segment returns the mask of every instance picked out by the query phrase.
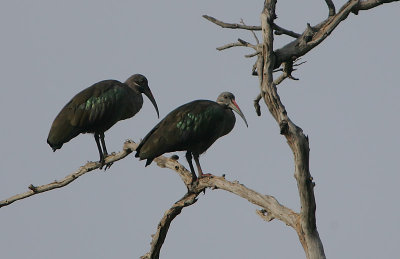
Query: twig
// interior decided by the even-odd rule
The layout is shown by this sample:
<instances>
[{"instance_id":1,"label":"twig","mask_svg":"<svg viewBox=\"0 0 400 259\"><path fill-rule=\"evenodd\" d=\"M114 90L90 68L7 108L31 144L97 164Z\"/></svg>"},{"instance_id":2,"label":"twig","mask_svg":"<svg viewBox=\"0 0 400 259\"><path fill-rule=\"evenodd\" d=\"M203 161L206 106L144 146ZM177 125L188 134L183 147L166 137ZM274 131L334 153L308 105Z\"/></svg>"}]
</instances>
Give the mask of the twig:
<instances>
[{"instance_id":1,"label":"twig","mask_svg":"<svg viewBox=\"0 0 400 259\"><path fill-rule=\"evenodd\" d=\"M283 82L284 79L288 78L294 80L299 80L299 79L292 76L291 73L297 69L293 69L294 66L299 66L302 64L306 63L306 61L304 61L297 64L293 64L289 62L287 64L285 61L284 66L284 67L279 69L273 70L273 73L281 71L283 72L278 78L274 80L274 83L276 86ZM256 113L259 116L261 116L261 111L259 103L260 100L262 99L261 94L258 94L256 98L254 100L254 105Z\"/></svg>"},{"instance_id":2,"label":"twig","mask_svg":"<svg viewBox=\"0 0 400 259\"><path fill-rule=\"evenodd\" d=\"M244 46L243 44L236 42L234 43L232 43L226 44L222 46L215 48L220 51L233 47L242 46Z\"/></svg>"},{"instance_id":3,"label":"twig","mask_svg":"<svg viewBox=\"0 0 400 259\"><path fill-rule=\"evenodd\" d=\"M274 23L273 22L272 26L275 31L275 35L280 35L284 34L295 38L298 38L302 35L297 33L283 28Z\"/></svg>"},{"instance_id":4,"label":"twig","mask_svg":"<svg viewBox=\"0 0 400 259\"><path fill-rule=\"evenodd\" d=\"M239 42L231 43L227 44L220 47L215 48L220 51L233 47L241 46L244 47L248 47L252 48L257 51L258 51L258 45L254 45L250 43L239 38L238 41Z\"/></svg>"},{"instance_id":5,"label":"twig","mask_svg":"<svg viewBox=\"0 0 400 259\"><path fill-rule=\"evenodd\" d=\"M251 58L260 54L262 52L258 51L257 52L250 54L245 55L246 58Z\"/></svg>"},{"instance_id":6,"label":"twig","mask_svg":"<svg viewBox=\"0 0 400 259\"><path fill-rule=\"evenodd\" d=\"M261 26L250 26L242 24L232 23L226 23L219 20L213 17L207 15L203 15L202 17L219 26L223 28L236 29L242 29L254 31L258 31L261 30ZM280 35L284 34L295 38L297 38L302 35L286 29L285 29L275 24L273 24L273 29L276 30L276 35Z\"/></svg>"},{"instance_id":7,"label":"twig","mask_svg":"<svg viewBox=\"0 0 400 259\"><path fill-rule=\"evenodd\" d=\"M293 66L293 62L287 62L283 63L283 70L282 68L283 73L275 80L274 79L274 83L276 86L283 82L286 78L288 78L294 80L299 80L298 78L294 78L291 73L294 71ZM302 63L304 63L303 61Z\"/></svg>"},{"instance_id":8,"label":"twig","mask_svg":"<svg viewBox=\"0 0 400 259\"><path fill-rule=\"evenodd\" d=\"M217 25L218 25L223 28L238 29L253 30L251 31L257 30L261 30L261 26L249 26L241 24L233 23L226 23L216 19L216 18L207 15L203 15L202 17Z\"/></svg>"},{"instance_id":9,"label":"twig","mask_svg":"<svg viewBox=\"0 0 400 259\"><path fill-rule=\"evenodd\" d=\"M251 30L251 34L252 33L254 38L255 38L257 44L259 44L260 43L258 38L253 30ZM242 18L240 22L245 26L246 26L246 25L243 20Z\"/></svg>"}]
</instances>

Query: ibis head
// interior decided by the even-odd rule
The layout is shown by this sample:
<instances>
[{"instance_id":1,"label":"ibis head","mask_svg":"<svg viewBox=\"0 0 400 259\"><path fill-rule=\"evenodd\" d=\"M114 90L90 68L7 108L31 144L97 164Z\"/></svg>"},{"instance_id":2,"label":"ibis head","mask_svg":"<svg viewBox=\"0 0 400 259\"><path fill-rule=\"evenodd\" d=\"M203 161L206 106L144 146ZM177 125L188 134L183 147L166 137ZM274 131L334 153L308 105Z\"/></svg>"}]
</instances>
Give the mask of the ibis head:
<instances>
[{"instance_id":1,"label":"ibis head","mask_svg":"<svg viewBox=\"0 0 400 259\"><path fill-rule=\"evenodd\" d=\"M248 124L246 119L244 115L237 104L235 100L235 96L230 92L222 92L218 97L216 102L221 105L224 106L225 106L231 109L241 116L245 123L248 128Z\"/></svg>"},{"instance_id":2,"label":"ibis head","mask_svg":"<svg viewBox=\"0 0 400 259\"><path fill-rule=\"evenodd\" d=\"M132 88L136 88L139 92L145 94L149 99L152 103L155 108L156 111L159 118L159 112L157 104L150 89L148 85L148 81L146 77L140 74L134 74L125 81L125 85L126 84Z\"/></svg>"}]
</instances>

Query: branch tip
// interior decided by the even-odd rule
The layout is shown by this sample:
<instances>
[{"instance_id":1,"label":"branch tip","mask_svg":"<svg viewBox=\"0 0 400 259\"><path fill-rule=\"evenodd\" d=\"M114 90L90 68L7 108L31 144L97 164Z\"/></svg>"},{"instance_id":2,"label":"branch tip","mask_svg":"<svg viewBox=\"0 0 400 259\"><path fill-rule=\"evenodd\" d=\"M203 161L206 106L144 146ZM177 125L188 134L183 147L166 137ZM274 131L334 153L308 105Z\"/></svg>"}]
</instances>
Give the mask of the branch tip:
<instances>
[{"instance_id":1,"label":"branch tip","mask_svg":"<svg viewBox=\"0 0 400 259\"><path fill-rule=\"evenodd\" d=\"M223 28L238 29L242 29L254 31L252 30L261 30L261 26L250 26L241 24L233 23L226 23L219 20L213 17L207 15L203 15L202 17L215 24Z\"/></svg>"}]
</instances>

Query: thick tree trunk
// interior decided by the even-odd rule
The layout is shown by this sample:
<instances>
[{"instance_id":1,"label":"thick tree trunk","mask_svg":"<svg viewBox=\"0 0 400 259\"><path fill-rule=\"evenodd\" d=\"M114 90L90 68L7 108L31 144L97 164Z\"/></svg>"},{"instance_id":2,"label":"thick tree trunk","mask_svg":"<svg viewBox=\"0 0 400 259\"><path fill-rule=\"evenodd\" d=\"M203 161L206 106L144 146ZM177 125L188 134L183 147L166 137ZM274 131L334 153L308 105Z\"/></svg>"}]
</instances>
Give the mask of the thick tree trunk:
<instances>
[{"instance_id":1,"label":"thick tree trunk","mask_svg":"<svg viewBox=\"0 0 400 259\"><path fill-rule=\"evenodd\" d=\"M302 130L291 121L288 116L284 106L281 102L273 78L273 69L277 66L275 54L273 50L273 26L276 16L275 12L276 0L265 0L264 7L261 16L261 23L263 39L261 57L258 58L264 62L258 62L258 73L260 81L261 94L269 110L279 125L281 134L285 136L294 156L295 170L295 176L297 183L300 198L301 210L296 230L305 252L308 259L320 259L325 258L324 249L317 230L315 213L316 207L313 189L314 184L309 171L309 147L308 138L303 134Z\"/></svg>"}]
</instances>

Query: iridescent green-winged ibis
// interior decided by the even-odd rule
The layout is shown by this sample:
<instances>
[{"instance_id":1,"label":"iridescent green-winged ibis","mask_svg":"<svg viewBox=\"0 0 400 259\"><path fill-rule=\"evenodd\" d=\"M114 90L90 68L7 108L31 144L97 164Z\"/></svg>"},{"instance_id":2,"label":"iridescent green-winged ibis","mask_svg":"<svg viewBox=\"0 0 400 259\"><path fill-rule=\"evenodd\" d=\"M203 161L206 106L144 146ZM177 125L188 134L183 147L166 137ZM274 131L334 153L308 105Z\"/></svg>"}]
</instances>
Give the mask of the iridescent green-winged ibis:
<instances>
[{"instance_id":1,"label":"iridescent green-winged ibis","mask_svg":"<svg viewBox=\"0 0 400 259\"><path fill-rule=\"evenodd\" d=\"M218 97L216 102L208 100L198 100L182 105L171 112L150 131L140 143L137 148L135 156L140 158L140 160L147 159L146 166L150 164L153 159L167 152L180 151L186 151L186 158L189 164L193 179L197 179L192 162L192 155L196 164L199 176L202 177L203 173L199 161L199 155L203 153L219 138L227 134L233 129L236 119L232 110L238 113L243 119L247 127L247 122L244 116L236 102L233 94L229 92L223 92Z\"/></svg>"},{"instance_id":2,"label":"iridescent green-winged ibis","mask_svg":"<svg viewBox=\"0 0 400 259\"><path fill-rule=\"evenodd\" d=\"M104 132L111 128L118 121L127 119L135 115L141 108L143 104L142 92L148 97L154 106L159 117L158 107L149 87L146 77L140 74L135 74L130 77L123 83L116 80L106 80L96 83L80 92L76 95L64 106L55 119L51 127L47 140L47 142L54 151L61 148L63 144L69 141L81 133L93 133L96 142L100 157L100 162L104 165L105 159L108 155L104 139ZM112 165L110 163L106 168Z\"/></svg>"}]
</instances>

